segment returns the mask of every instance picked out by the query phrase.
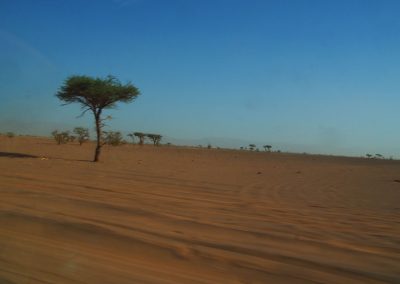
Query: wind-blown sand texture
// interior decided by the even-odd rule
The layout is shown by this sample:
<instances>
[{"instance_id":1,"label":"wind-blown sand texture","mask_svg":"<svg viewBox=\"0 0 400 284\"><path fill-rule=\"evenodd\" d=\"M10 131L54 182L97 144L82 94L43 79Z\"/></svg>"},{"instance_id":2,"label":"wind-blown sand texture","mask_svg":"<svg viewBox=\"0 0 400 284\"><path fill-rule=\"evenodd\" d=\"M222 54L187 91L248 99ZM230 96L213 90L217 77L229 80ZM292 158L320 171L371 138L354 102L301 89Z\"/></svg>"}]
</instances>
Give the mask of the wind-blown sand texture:
<instances>
[{"instance_id":1,"label":"wind-blown sand texture","mask_svg":"<svg viewBox=\"0 0 400 284\"><path fill-rule=\"evenodd\" d=\"M26 137L0 137L0 283L400 283L400 181L400 162L364 159L235 151L128 145L117 147L104 147L100 164L91 163L94 148L93 144L70 144L58 146L52 140Z\"/></svg>"}]
</instances>

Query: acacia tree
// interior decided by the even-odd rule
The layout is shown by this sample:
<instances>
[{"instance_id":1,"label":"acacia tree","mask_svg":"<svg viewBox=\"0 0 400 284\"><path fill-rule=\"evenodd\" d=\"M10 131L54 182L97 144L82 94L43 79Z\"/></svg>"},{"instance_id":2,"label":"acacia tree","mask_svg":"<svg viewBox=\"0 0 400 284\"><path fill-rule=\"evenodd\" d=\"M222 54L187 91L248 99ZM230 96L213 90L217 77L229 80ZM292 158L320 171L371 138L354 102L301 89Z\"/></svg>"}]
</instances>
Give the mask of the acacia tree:
<instances>
[{"instance_id":1,"label":"acacia tree","mask_svg":"<svg viewBox=\"0 0 400 284\"><path fill-rule=\"evenodd\" d=\"M79 144L81 145L88 140L89 140L89 129L82 127L75 127L73 131L77 136Z\"/></svg>"},{"instance_id":2,"label":"acacia tree","mask_svg":"<svg viewBox=\"0 0 400 284\"><path fill-rule=\"evenodd\" d=\"M116 146L123 144L123 138L121 132L117 131L103 131L104 137L104 143L109 145Z\"/></svg>"},{"instance_id":3,"label":"acacia tree","mask_svg":"<svg viewBox=\"0 0 400 284\"><path fill-rule=\"evenodd\" d=\"M153 141L154 146L159 146L159 144L162 138L162 136L158 134L146 134L147 137Z\"/></svg>"},{"instance_id":4,"label":"acacia tree","mask_svg":"<svg viewBox=\"0 0 400 284\"><path fill-rule=\"evenodd\" d=\"M135 136L139 138L139 145L143 145L144 144L145 134L141 132L135 132L133 133L134 135Z\"/></svg>"},{"instance_id":5,"label":"acacia tree","mask_svg":"<svg viewBox=\"0 0 400 284\"><path fill-rule=\"evenodd\" d=\"M129 136L132 140L133 145L135 142L135 138L133 137L135 137L133 133L130 133L126 135Z\"/></svg>"},{"instance_id":6,"label":"acacia tree","mask_svg":"<svg viewBox=\"0 0 400 284\"><path fill-rule=\"evenodd\" d=\"M263 146L266 152L268 148L268 152L272 152L271 151L272 146L270 145L265 145Z\"/></svg>"},{"instance_id":7,"label":"acacia tree","mask_svg":"<svg viewBox=\"0 0 400 284\"><path fill-rule=\"evenodd\" d=\"M70 141L70 132L68 131L59 132L58 130L55 130L51 133L53 137L54 138L58 145L63 144L65 144Z\"/></svg>"},{"instance_id":8,"label":"acacia tree","mask_svg":"<svg viewBox=\"0 0 400 284\"><path fill-rule=\"evenodd\" d=\"M128 103L134 100L140 93L138 89L133 84L129 83L124 85L116 78L112 76L108 76L104 78L84 76L70 76L60 88L56 95L59 99L67 104L74 103L79 103L81 106L83 111L81 115L84 115L87 111L91 111L94 115L96 132L96 146L94 158L93 162L98 162L101 151L102 143L102 127L104 126L102 116L101 116L104 109L109 109L115 107L117 102L121 102Z\"/></svg>"}]
</instances>

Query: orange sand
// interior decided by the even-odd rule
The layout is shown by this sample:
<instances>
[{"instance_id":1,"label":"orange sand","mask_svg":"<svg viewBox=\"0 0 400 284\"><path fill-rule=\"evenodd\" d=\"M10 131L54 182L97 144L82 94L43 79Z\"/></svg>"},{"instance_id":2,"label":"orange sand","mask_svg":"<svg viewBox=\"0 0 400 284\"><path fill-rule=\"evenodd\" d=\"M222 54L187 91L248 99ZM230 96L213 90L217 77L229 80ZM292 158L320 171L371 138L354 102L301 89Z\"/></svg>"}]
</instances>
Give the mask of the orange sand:
<instances>
[{"instance_id":1,"label":"orange sand","mask_svg":"<svg viewBox=\"0 0 400 284\"><path fill-rule=\"evenodd\" d=\"M400 180L400 162L394 161L217 150L127 145L119 147L104 147L100 164L90 163L95 145L87 143L81 147L77 144L57 145L47 139L24 137L0 137L0 283L257 283L400 283L400 183L393 180Z\"/></svg>"}]
</instances>

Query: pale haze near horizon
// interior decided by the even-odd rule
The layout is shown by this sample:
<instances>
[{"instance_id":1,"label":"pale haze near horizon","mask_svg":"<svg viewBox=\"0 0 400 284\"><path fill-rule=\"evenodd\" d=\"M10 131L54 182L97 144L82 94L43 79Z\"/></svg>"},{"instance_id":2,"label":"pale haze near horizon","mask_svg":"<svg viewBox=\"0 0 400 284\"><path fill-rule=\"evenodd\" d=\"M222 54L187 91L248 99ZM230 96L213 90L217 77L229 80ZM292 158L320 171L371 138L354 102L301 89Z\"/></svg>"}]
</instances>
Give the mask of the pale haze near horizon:
<instances>
[{"instance_id":1,"label":"pale haze near horizon","mask_svg":"<svg viewBox=\"0 0 400 284\"><path fill-rule=\"evenodd\" d=\"M176 143L211 143L217 146L239 147L246 143L271 144L274 148L289 151L350 155L381 154L400 158L400 133L398 129L399 116L400 20L395 12L400 10L399 1L205 1L189 0L161 1L151 0L121 1L1 1L0 6L0 94L2 101L0 108L0 132L12 131L23 134L48 135L54 129L71 129L75 126L93 127L93 117L88 113L82 118L76 118L80 113L79 105L63 106L53 95L68 76L78 74L93 76L115 75L123 82L132 81L143 93L135 102L105 112L114 118L109 123L109 129L127 132L138 131L159 133Z\"/></svg>"}]
</instances>

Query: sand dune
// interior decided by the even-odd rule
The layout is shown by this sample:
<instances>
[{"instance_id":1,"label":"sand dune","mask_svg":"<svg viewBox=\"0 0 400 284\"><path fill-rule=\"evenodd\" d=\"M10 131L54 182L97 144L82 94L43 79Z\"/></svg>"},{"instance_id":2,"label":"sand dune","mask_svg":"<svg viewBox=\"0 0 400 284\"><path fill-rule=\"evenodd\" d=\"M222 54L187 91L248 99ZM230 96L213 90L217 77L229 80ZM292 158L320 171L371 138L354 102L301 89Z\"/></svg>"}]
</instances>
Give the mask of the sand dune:
<instances>
[{"instance_id":1,"label":"sand dune","mask_svg":"<svg viewBox=\"0 0 400 284\"><path fill-rule=\"evenodd\" d=\"M400 162L347 158L184 148L127 145L119 147L104 147L101 164L91 163L93 145L56 145L50 140L38 138L16 137L12 139L0 137L0 283L400 283L400 182Z\"/></svg>"}]
</instances>

